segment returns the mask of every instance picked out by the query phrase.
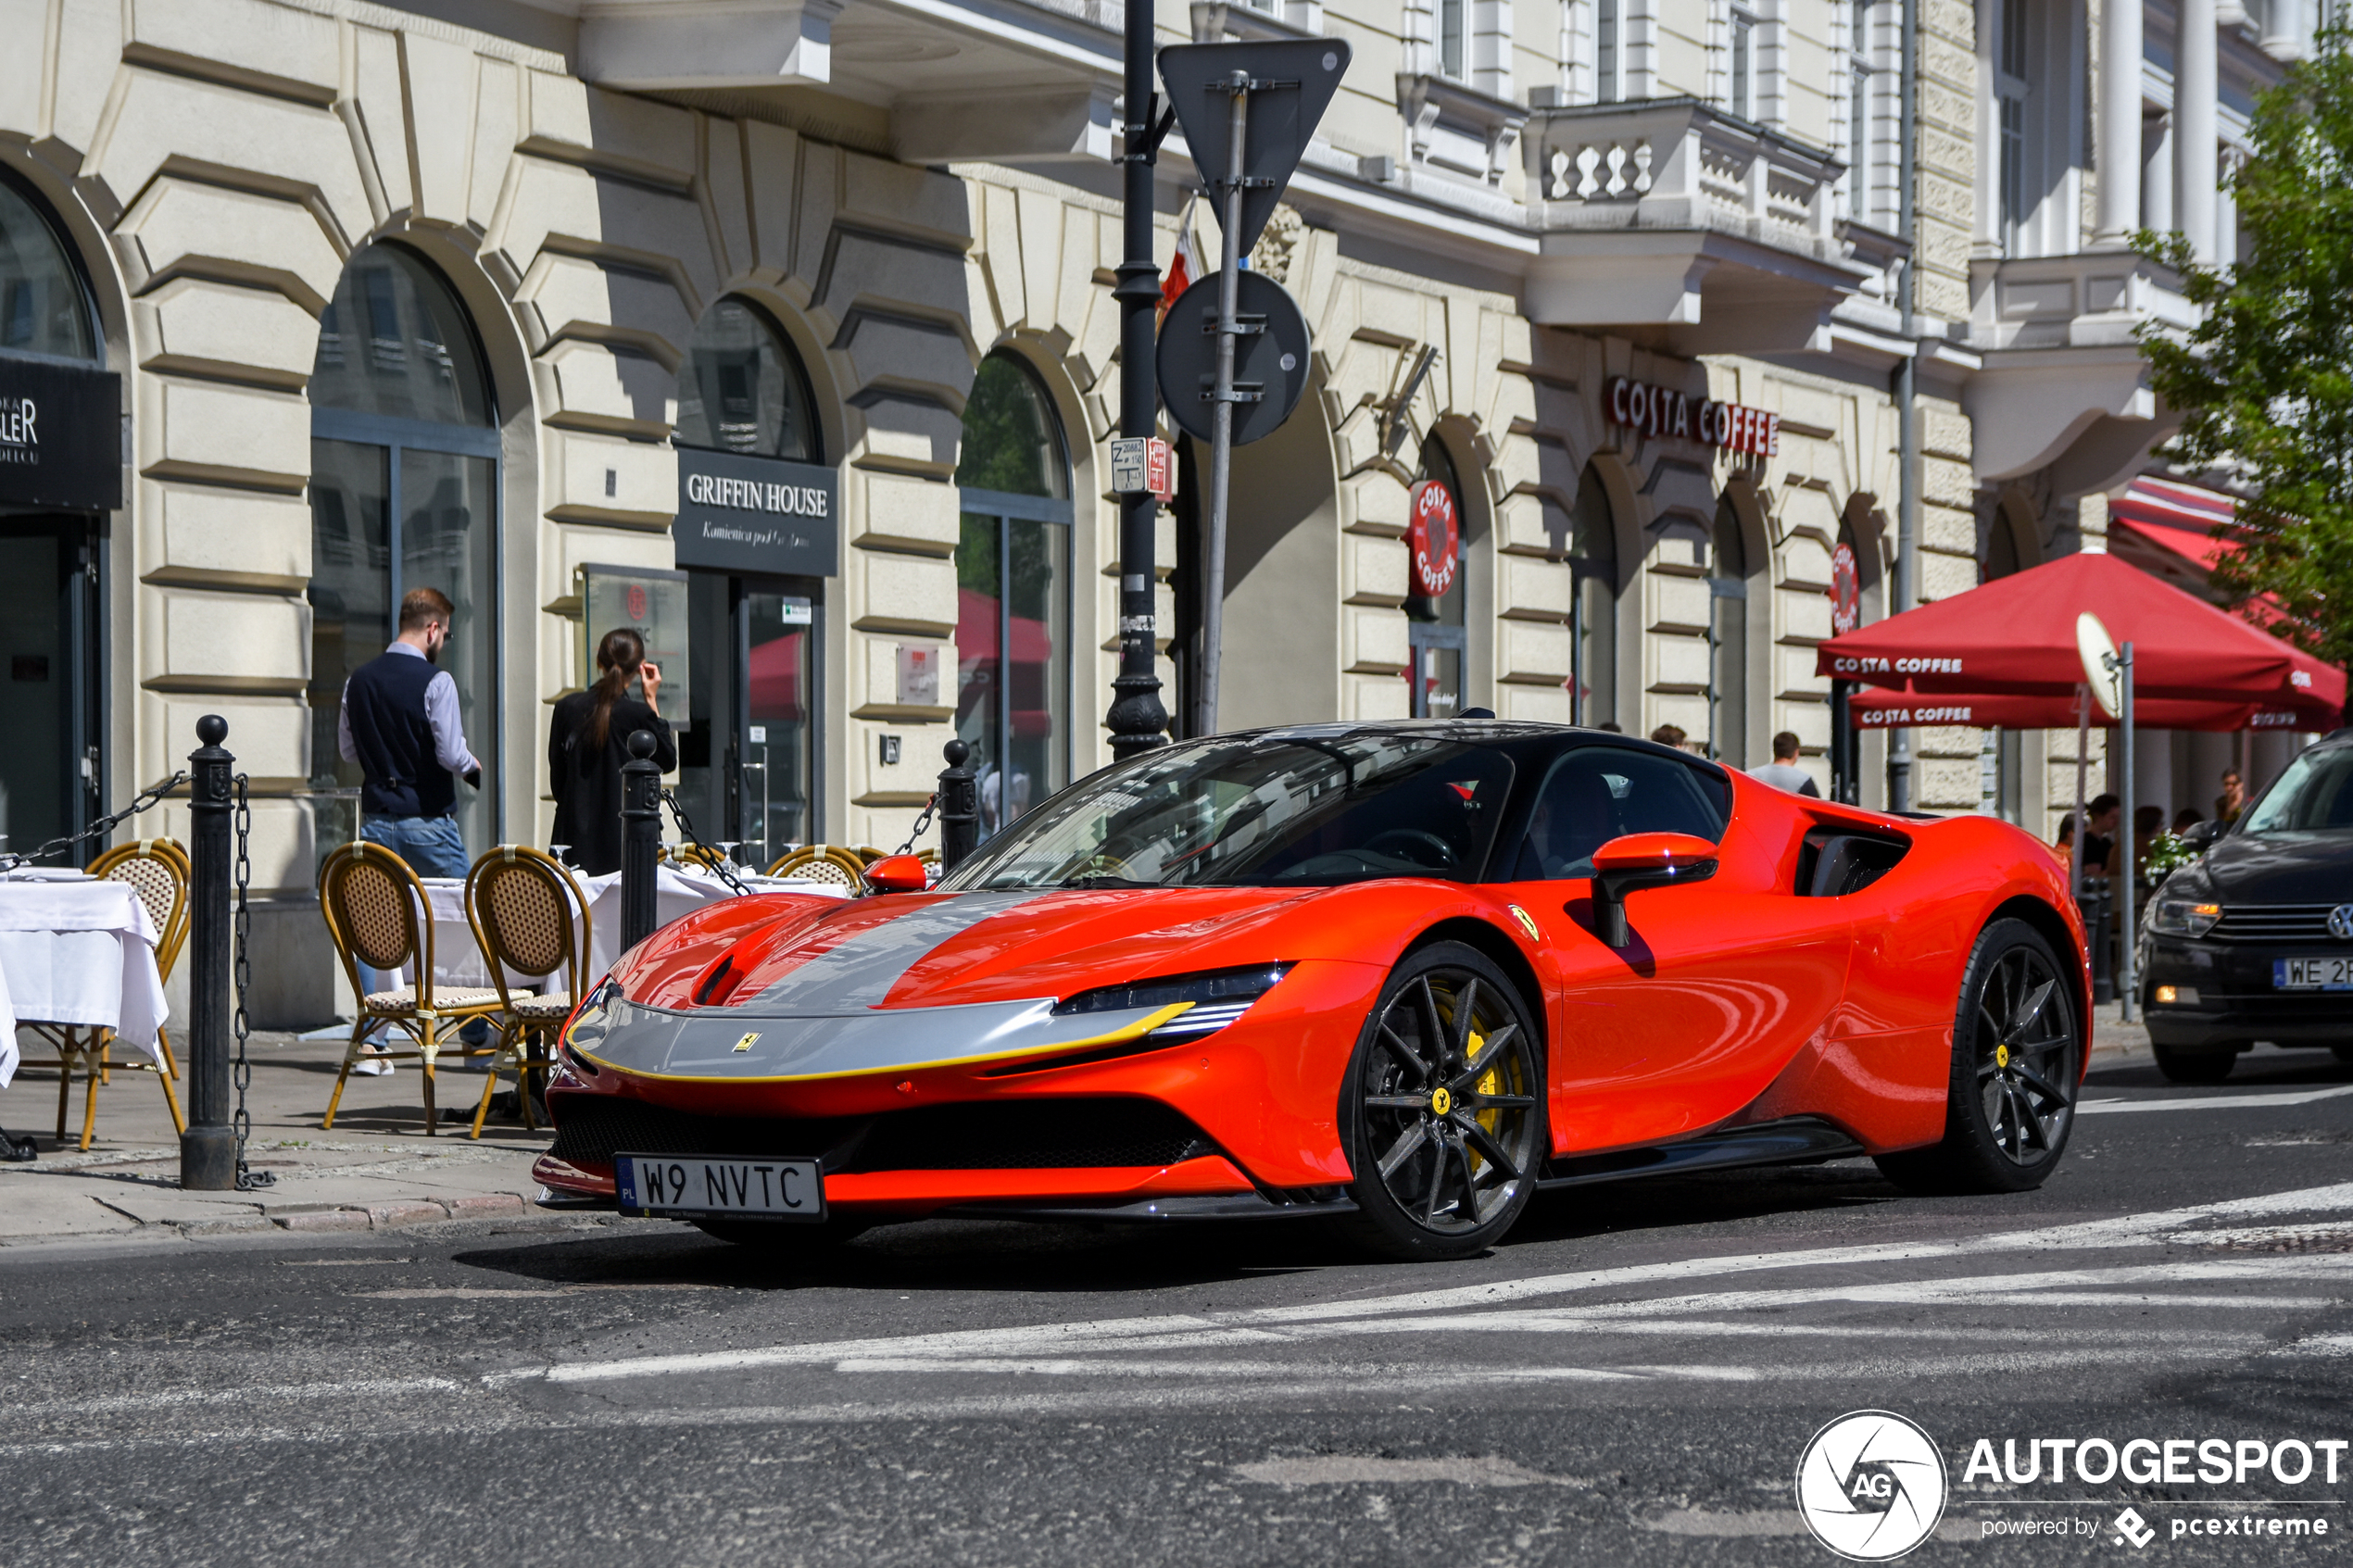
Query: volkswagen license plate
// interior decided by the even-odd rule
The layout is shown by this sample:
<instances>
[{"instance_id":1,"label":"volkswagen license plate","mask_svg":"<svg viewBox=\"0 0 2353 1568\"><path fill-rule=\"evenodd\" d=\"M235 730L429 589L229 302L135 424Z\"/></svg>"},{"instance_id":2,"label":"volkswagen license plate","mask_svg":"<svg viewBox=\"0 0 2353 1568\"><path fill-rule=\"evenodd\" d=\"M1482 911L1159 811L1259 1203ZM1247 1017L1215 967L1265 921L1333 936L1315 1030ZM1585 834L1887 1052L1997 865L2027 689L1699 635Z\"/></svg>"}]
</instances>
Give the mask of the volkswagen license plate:
<instances>
[{"instance_id":1,"label":"volkswagen license plate","mask_svg":"<svg viewBox=\"0 0 2353 1568\"><path fill-rule=\"evenodd\" d=\"M691 1156L661 1156L622 1153L614 1156L618 1205L623 1213L656 1217L694 1218L724 1217L779 1221L822 1221L825 1216L823 1178L818 1160L808 1159L741 1159Z\"/></svg>"},{"instance_id":2,"label":"volkswagen license plate","mask_svg":"<svg viewBox=\"0 0 2353 1568\"><path fill-rule=\"evenodd\" d=\"M2353 991L2353 955L2319 958L2280 959L2273 960L2274 989L2294 990Z\"/></svg>"}]
</instances>

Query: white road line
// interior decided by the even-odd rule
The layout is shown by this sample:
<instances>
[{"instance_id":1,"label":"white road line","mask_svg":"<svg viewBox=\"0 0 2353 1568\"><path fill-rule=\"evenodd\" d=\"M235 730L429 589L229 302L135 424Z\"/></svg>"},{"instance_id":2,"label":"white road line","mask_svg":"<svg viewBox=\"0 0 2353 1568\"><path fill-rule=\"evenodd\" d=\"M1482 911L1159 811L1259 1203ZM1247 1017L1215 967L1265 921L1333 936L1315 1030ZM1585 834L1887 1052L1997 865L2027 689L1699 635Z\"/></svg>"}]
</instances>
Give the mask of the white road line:
<instances>
[{"instance_id":1,"label":"white road line","mask_svg":"<svg viewBox=\"0 0 2353 1568\"><path fill-rule=\"evenodd\" d=\"M1491 1310L1520 1299L1692 1278L1797 1268L1925 1261L2003 1251L2105 1248L2162 1243L2177 1236L2193 1220L2353 1208L2353 1183L2070 1225L1936 1243L1902 1243L1683 1261L1330 1303L1251 1310L1234 1313L1103 1320L617 1359L488 1374L488 1384L534 1379L566 1384L670 1375L696 1375L879 1357L1051 1354L1074 1348L1172 1348L1262 1343L1296 1336L1304 1325L1322 1323L1322 1334L1338 1334L1351 1321ZM2006 1305L2032 1303L2031 1292L2209 1280L2339 1278L2353 1269L2353 1254L2205 1260L2115 1270L2082 1270L1778 1292L1729 1293L1570 1310L1592 1315L1742 1311L1765 1300L1957 1304L1953 1292L1972 1292ZM2287 1298L2319 1306L2318 1298Z\"/></svg>"},{"instance_id":2,"label":"white road line","mask_svg":"<svg viewBox=\"0 0 2353 1568\"><path fill-rule=\"evenodd\" d=\"M2353 1094L2353 1085L2307 1091L2196 1097L2164 1099L2101 1099L2078 1102L2076 1110L2078 1115L2114 1113L2254 1109L2296 1106Z\"/></svg>"},{"instance_id":3,"label":"white road line","mask_svg":"<svg viewBox=\"0 0 2353 1568\"><path fill-rule=\"evenodd\" d=\"M242 1386L212 1389L158 1390L133 1395L12 1404L6 1408L11 1419L46 1414L96 1414L120 1411L151 1411L165 1408L220 1403L351 1398L378 1399L411 1394L459 1392L470 1386L446 1377L418 1377L278 1386Z\"/></svg>"}]
</instances>

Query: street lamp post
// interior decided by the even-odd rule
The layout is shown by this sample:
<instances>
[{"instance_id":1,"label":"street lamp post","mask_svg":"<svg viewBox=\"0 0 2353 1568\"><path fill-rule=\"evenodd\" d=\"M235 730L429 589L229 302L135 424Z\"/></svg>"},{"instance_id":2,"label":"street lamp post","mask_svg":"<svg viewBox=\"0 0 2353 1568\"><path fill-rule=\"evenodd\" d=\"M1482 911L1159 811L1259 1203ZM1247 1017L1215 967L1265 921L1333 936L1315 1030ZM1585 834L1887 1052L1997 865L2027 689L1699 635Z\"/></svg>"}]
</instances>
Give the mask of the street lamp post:
<instances>
[{"instance_id":1,"label":"street lamp post","mask_svg":"<svg viewBox=\"0 0 2353 1568\"><path fill-rule=\"evenodd\" d=\"M1132 0L1126 7L1123 182L1123 255L1113 293L1121 306L1120 434L1127 438L1149 438L1156 434L1157 401L1154 359L1160 275L1153 255L1153 167L1157 144L1152 6ZM1119 546L1120 667L1106 719L1114 756L1123 759L1165 744L1166 713L1155 668L1155 533L1159 500L1147 490L1122 494Z\"/></svg>"}]
</instances>

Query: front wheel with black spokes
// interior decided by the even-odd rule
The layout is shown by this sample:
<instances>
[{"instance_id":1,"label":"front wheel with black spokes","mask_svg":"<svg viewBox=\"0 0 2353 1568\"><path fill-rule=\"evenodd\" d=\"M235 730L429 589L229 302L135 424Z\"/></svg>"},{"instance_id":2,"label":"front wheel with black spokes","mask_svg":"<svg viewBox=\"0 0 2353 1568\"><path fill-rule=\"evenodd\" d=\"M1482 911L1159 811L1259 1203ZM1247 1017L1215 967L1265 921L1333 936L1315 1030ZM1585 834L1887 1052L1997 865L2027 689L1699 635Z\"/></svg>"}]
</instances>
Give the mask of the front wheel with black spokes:
<instances>
[{"instance_id":1,"label":"front wheel with black spokes","mask_svg":"<svg viewBox=\"0 0 2353 1568\"><path fill-rule=\"evenodd\" d=\"M2056 1166L2070 1135L2085 1042L2075 985L2045 937L2022 921L2003 919L1985 930L1965 972L1957 1011L1945 1135L1936 1146L1879 1157L1881 1173L1903 1185L1934 1191L2007 1192L2038 1187Z\"/></svg>"},{"instance_id":2,"label":"front wheel with black spokes","mask_svg":"<svg viewBox=\"0 0 2353 1568\"><path fill-rule=\"evenodd\" d=\"M1443 942L1411 954L1390 977L1372 1011L1344 1085L1341 1118L1358 1210L1353 1224L1358 1238L1383 1254L1414 1261L1473 1256L1500 1239L1528 1204L1545 1152L1541 1042L1518 989L1481 952L1464 945Z\"/></svg>"}]
</instances>

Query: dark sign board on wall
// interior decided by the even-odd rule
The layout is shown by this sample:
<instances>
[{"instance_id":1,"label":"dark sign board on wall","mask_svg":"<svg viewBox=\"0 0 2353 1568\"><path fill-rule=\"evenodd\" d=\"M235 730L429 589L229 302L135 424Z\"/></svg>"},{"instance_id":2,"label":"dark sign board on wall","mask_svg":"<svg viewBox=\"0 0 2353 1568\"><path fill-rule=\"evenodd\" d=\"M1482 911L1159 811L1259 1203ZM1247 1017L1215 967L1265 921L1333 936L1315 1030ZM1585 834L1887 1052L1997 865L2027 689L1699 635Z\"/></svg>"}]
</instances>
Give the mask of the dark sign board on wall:
<instances>
[{"instance_id":1,"label":"dark sign board on wall","mask_svg":"<svg viewBox=\"0 0 2353 1568\"><path fill-rule=\"evenodd\" d=\"M678 449L679 503L673 531L676 565L743 572L831 577L838 572L839 482L837 470L829 467L683 446Z\"/></svg>"},{"instance_id":2,"label":"dark sign board on wall","mask_svg":"<svg viewBox=\"0 0 2353 1568\"><path fill-rule=\"evenodd\" d=\"M123 446L120 377L113 372L56 360L0 355L0 506L52 508L77 510L108 510L120 507Z\"/></svg>"}]
</instances>

